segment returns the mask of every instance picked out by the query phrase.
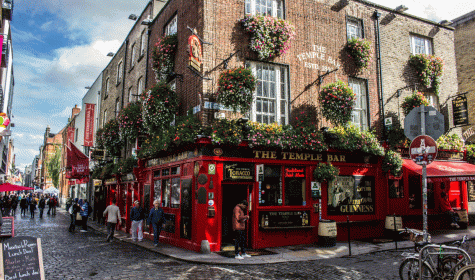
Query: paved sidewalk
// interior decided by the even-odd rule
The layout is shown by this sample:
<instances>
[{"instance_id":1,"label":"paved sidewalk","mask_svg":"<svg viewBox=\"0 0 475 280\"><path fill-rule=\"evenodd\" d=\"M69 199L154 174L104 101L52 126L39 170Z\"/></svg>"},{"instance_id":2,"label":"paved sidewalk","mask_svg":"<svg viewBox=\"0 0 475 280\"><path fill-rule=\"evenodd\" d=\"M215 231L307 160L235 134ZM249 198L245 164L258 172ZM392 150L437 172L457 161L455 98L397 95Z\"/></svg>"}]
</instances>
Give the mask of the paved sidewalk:
<instances>
[{"instance_id":1,"label":"paved sidewalk","mask_svg":"<svg viewBox=\"0 0 475 280\"><path fill-rule=\"evenodd\" d=\"M336 247L326 248L320 247L314 244L269 248L265 249L275 254L254 256L240 260L222 256L217 253L204 254L176 247L166 244L160 243L158 247L154 247L152 241L144 238L143 242L135 242L131 239L131 235L120 231L116 231L114 238L121 241L130 243L172 258L193 263L236 265L254 265L276 263L300 261L309 261L323 259L339 258L349 255L349 249L348 242L337 242ZM475 238L475 225L464 230L443 230L431 232L432 242L437 243L444 243L462 239L465 234L470 238ZM375 252L395 249L395 243L391 242L375 244L367 242L357 241L351 241L351 250L352 256ZM94 221L89 221L88 226L93 229L100 232L107 233L106 226L100 225ZM414 243L410 241L397 241L398 249L409 248L413 247ZM63 214L68 214L62 209Z\"/></svg>"}]
</instances>

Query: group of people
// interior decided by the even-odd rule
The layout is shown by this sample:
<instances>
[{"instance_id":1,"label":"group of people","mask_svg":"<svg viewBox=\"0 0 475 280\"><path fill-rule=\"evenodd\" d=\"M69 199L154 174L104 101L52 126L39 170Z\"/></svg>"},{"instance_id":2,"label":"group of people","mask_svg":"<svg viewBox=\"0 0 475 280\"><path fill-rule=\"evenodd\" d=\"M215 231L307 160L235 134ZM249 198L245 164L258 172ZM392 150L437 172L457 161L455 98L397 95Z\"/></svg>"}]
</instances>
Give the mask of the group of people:
<instances>
[{"instance_id":1,"label":"group of people","mask_svg":"<svg viewBox=\"0 0 475 280\"><path fill-rule=\"evenodd\" d=\"M13 217L16 213L16 210L18 205L19 197L16 195L6 195L0 197L0 206L1 214L4 216L8 216L13 215Z\"/></svg>"},{"instance_id":2,"label":"group of people","mask_svg":"<svg viewBox=\"0 0 475 280\"><path fill-rule=\"evenodd\" d=\"M75 198L73 201L72 198L70 204L66 208L70 215L71 221L68 231L71 232L75 232L76 224L79 220L82 227L80 232L87 232L87 224L88 218L92 212L92 208L87 199L81 199ZM67 201L69 201L69 197L68 199Z\"/></svg>"},{"instance_id":3,"label":"group of people","mask_svg":"<svg viewBox=\"0 0 475 280\"><path fill-rule=\"evenodd\" d=\"M51 195L35 194L29 193L31 194L25 194L21 195L16 198L16 204L12 203L12 209L11 207L12 215L15 215L16 209L16 205L20 205L21 212L21 216L26 216L29 209L30 212L30 217L34 218L37 207L39 210L39 218L43 218L44 208L48 207L47 215L56 215L56 208L59 204L58 199L55 195Z\"/></svg>"}]
</instances>

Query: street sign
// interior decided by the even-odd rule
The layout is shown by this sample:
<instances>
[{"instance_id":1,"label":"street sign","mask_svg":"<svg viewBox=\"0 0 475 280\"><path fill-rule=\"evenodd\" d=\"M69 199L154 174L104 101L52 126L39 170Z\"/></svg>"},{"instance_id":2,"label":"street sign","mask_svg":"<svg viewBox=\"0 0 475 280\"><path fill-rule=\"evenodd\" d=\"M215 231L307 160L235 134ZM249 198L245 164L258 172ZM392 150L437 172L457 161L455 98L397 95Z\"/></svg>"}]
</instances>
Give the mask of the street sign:
<instances>
[{"instance_id":1,"label":"street sign","mask_svg":"<svg viewBox=\"0 0 475 280\"><path fill-rule=\"evenodd\" d=\"M414 140L417 136L421 135L422 128L425 131L424 135L427 135L431 137L436 141L440 136L444 134L445 128L445 121L444 116L433 107L431 106L421 106L413 109L406 117L404 121L404 133L410 140ZM425 122L424 128L421 127L421 114L422 108L424 108Z\"/></svg>"},{"instance_id":2,"label":"street sign","mask_svg":"<svg viewBox=\"0 0 475 280\"><path fill-rule=\"evenodd\" d=\"M422 135L415 138L411 143L409 151L411 159L418 165L427 165L431 163L435 159L437 155L437 145L434 139L426 135Z\"/></svg>"}]
</instances>

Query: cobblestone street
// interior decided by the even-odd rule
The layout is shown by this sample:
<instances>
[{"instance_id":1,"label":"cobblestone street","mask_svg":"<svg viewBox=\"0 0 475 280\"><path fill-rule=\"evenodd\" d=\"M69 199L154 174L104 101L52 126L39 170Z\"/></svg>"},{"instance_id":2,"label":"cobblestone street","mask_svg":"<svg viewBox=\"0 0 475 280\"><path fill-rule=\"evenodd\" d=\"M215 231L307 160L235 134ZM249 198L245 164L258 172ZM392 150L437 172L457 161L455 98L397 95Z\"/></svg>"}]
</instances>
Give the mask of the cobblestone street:
<instances>
[{"instance_id":1,"label":"cobblestone street","mask_svg":"<svg viewBox=\"0 0 475 280\"><path fill-rule=\"evenodd\" d=\"M39 237L42 241L46 279L196 279L320 279L324 280L337 279L398 279L397 273L402 251L388 251L371 254L316 261L280 263L282 264L232 266L214 265L203 265L184 262L163 256L126 242L116 241L109 243L105 242L105 235L91 230L86 233L80 233L78 227L75 234L67 231L69 219L63 211L58 211L58 215L54 217L46 215L41 221L36 215L36 219L30 219L29 215L21 218L18 213L15 220L15 235Z\"/></svg>"}]
</instances>

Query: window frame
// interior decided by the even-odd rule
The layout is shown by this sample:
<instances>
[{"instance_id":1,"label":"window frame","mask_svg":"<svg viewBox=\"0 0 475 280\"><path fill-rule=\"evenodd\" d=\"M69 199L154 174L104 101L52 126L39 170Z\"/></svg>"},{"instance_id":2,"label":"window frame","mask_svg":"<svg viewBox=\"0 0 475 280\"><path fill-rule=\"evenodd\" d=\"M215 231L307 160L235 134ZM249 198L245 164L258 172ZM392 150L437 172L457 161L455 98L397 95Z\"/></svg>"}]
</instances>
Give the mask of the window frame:
<instances>
[{"instance_id":1,"label":"window frame","mask_svg":"<svg viewBox=\"0 0 475 280\"><path fill-rule=\"evenodd\" d=\"M410 42L411 54L416 55L418 54L433 55L434 53L433 39L429 37L417 34L411 33L409 37L410 37ZM416 52L416 40L414 39L418 39L423 40L424 44L424 51L426 52Z\"/></svg>"},{"instance_id":2,"label":"window frame","mask_svg":"<svg viewBox=\"0 0 475 280\"><path fill-rule=\"evenodd\" d=\"M285 0L269 0L272 1L272 6L271 11L272 15L270 16L278 18L285 19L285 14L286 9ZM246 15L257 15L257 4L256 0L245 0L244 9L245 16ZM281 4L280 15L279 14L279 9L278 2L282 3Z\"/></svg>"},{"instance_id":3,"label":"window frame","mask_svg":"<svg viewBox=\"0 0 475 280\"><path fill-rule=\"evenodd\" d=\"M144 85L143 76L141 76L137 81L137 95L141 95L144 90Z\"/></svg>"},{"instance_id":4,"label":"window frame","mask_svg":"<svg viewBox=\"0 0 475 280\"><path fill-rule=\"evenodd\" d=\"M102 129L104 126L107 122L107 109L105 109L104 112L102 122Z\"/></svg>"},{"instance_id":5,"label":"window frame","mask_svg":"<svg viewBox=\"0 0 475 280\"><path fill-rule=\"evenodd\" d=\"M120 84L123 77L123 73L124 67L123 69L124 65L122 59L117 65L117 81L116 85L119 85Z\"/></svg>"},{"instance_id":6,"label":"window frame","mask_svg":"<svg viewBox=\"0 0 475 280\"><path fill-rule=\"evenodd\" d=\"M129 103L133 103L135 101L134 99L135 97L133 95L133 86L130 86L128 90L128 101Z\"/></svg>"},{"instance_id":7,"label":"window frame","mask_svg":"<svg viewBox=\"0 0 475 280\"><path fill-rule=\"evenodd\" d=\"M140 41L140 54L139 59L144 56L147 48L146 43L146 29L144 29L141 34Z\"/></svg>"},{"instance_id":8,"label":"window frame","mask_svg":"<svg viewBox=\"0 0 475 280\"><path fill-rule=\"evenodd\" d=\"M116 111L115 114L116 118L118 117L120 110L120 99L118 98L116 99L115 110Z\"/></svg>"},{"instance_id":9,"label":"window frame","mask_svg":"<svg viewBox=\"0 0 475 280\"><path fill-rule=\"evenodd\" d=\"M130 70L132 70L134 68L136 60L136 43L134 43L131 48L131 63Z\"/></svg>"},{"instance_id":10,"label":"window frame","mask_svg":"<svg viewBox=\"0 0 475 280\"><path fill-rule=\"evenodd\" d=\"M177 13L175 13L165 25L164 28L164 35L166 36L176 34L178 33L178 28ZM170 32L171 29L172 31L174 30L170 28L174 26L175 26L175 32L173 33Z\"/></svg>"},{"instance_id":11,"label":"window frame","mask_svg":"<svg viewBox=\"0 0 475 280\"><path fill-rule=\"evenodd\" d=\"M107 77L105 83L105 94L104 98L105 100L108 96L110 87L110 77Z\"/></svg>"},{"instance_id":12,"label":"window frame","mask_svg":"<svg viewBox=\"0 0 475 280\"><path fill-rule=\"evenodd\" d=\"M353 38L357 38L364 39L365 37L364 27L364 23L362 19L350 16L347 16L346 19L346 27L347 41ZM360 36L351 36L349 30L350 23L356 23L355 27L357 28L360 34L356 34Z\"/></svg>"},{"instance_id":13,"label":"window frame","mask_svg":"<svg viewBox=\"0 0 475 280\"><path fill-rule=\"evenodd\" d=\"M157 199L157 195L155 192L155 183L159 181L160 189L160 194L159 205L164 209L173 209L177 210L180 209L182 201L181 200L181 185L183 180L182 175L182 164L175 165L171 166L168 166L157 169L154 170L152 174L152 181L154 185L154 195L153 193L154 200ZM172 198L173 186L172 181L178 179L178 196L179 194L178 204L175 204L172 208ZM167 179L169 183L169 196L168 198L169 206L166 206L163 204L165 195L164 196L164 192L167 188L165 182ZM173 174L172 170L176 168L178 171L177 173ZM162 172L166 170L168 172Z\"/></svg>"},{"instance_id":14,"label":"window frame","mask_svg":"<svg viewBox=\"0 0 475 280\"><path fill-rule=\"evenodd\" d=\"M349 87L351 87L357 97L358 97L358 94L356 93L351 85L351 81L353 80L358 81L364 86L365 94L365 98L364 102L365 108L360 108L356 109L354 106L352 113L356 110L365 112L366 117L364 118L366 122L365 125L367 127L362 127L361 124L361 119L358 126L361 131L369 130L370 128L370 114L369 110L370 106L369 101L369 97L368 80L366 79L355 77L350 76L348 79L348 83ZM356 125L356 124L351 121L352 124ZM360 104L364 103L363 102L362 103L360 99ZM362 96L362 94L359 95Z\"/></svg>"}]
</instances>

